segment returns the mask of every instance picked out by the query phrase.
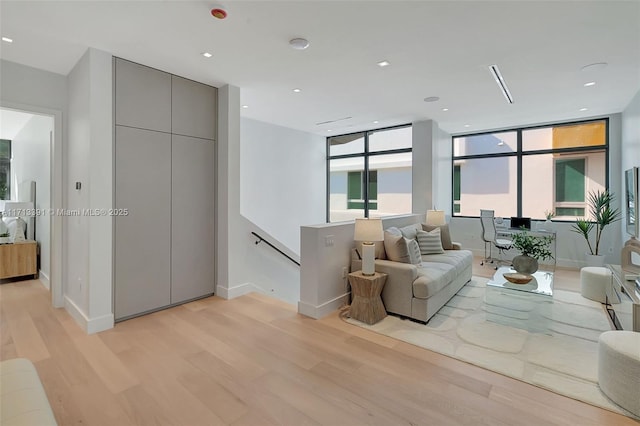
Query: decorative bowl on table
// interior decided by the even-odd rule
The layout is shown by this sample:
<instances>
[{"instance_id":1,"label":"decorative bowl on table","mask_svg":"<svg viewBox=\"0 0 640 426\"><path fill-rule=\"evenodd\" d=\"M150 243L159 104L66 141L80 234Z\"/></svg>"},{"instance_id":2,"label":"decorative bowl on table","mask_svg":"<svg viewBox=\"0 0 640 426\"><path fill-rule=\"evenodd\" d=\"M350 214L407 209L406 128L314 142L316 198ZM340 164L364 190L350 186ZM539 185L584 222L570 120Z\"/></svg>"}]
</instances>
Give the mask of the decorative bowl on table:
<instances>
[{"instance_id":1,"label":"decorative bowl on table","mask_svg":"<svg viewBox=\"0 0 640 426\"><path fill-rule=\"evenodd\" d=\"M530 282L533 278L533 276L528 274L519 273L515 272L517 273L507 273L503 274L504 278L508 281L515 284L526 284Z\"/></svg>"}]
</instances>

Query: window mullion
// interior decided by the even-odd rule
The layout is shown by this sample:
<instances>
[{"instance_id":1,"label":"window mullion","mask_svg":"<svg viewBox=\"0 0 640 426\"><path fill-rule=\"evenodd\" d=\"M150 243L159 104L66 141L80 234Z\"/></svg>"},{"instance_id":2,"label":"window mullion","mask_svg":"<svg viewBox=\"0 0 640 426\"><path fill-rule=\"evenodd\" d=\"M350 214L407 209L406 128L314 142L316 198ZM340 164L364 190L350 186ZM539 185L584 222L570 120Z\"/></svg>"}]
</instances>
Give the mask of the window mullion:
<instances>
[{"instance_id":1,"label":"window mullion","mask_svg":"<svg viewBox=\"0 0 640 426\"><path fill-rule=\"evenodd\" d=\"M363 190L364 208L364 217L367 218L369 217L369 136L370 132L364 132L364 171L363 182L364 186Z\"/></svg>"},{"instance_id":2,"label":"window mullion","mask_svg":"<svg viewBox=\"0 0 640 426\"><path fill-rule=\"evenodd\" d=\"M522 173L523 161L522 154L523 150L522 143L522 129L518 129L517 132L517 191L516 189L517 197L517 216L522 217L523 203L522 193L523 185L523 178Z\"/></svg>"}]
</instances>

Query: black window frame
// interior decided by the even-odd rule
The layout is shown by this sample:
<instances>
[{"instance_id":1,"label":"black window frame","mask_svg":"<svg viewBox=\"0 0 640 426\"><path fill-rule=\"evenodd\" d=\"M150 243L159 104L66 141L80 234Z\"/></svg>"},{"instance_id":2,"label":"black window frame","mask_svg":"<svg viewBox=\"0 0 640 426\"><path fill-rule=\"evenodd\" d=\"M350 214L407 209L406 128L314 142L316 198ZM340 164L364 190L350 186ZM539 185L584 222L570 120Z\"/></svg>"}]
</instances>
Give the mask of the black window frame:
<instances>
[{"instance_id":1,"label":"black window frame","mask_svg":"<svg viewBox=\"0 0 640 426\"><path fill-rule=\"evenodd\" d=\"M407 153L412 153L413 147L388 150L380 150L369 152L369 136L375 133L385 131L409 127L413 127L411 123L407 123L399 125L359 131L345 134L327 136L326 141L326 223L330 223L330 196L331 192L330 183L330 173L331 175L330 164L331 160L350 158L358 158L363 157L364 165L363 173L367 178L366 184L363 189L364 194L364 217L369 218L369 203L370 203L368 191L369 185L369 159L376 156L383 155ZM345 154L330 156L330 142L331 138L343 136L355 135L358 134L363 134L364 140L364 147L363 152L357 153Z\"/></svg>"},{"instance_id":2,"label":"black window frame","mask_svg":"<svg viewBox=\"0 0 640 426\"><path fill-rule=\"evenodd\" d=\"M604 151L605 155L605 188L609 189L610 184L609 167L609 144L610 116L577 121L551 123L540 125L501 129L497 129L489 131L473 133L455 134L451 136L451 154L452 158L451 165L452 174L451 183L451 213L454 212L454 168L457 161L471 159L495 158L510 157L516 157L517 167L517 203L516 216L522 217L522 163L523 157L534 155L564 153L586 153L596 151ZM536 150L523 150L523 132L535 129L549 128L587 124L598 122L604 122L605 128L605 145L550 149ZM517 136L517 148L515 152L454 156L455 148L454 140L458 138L488 135L503 132L516 132ZM479 216L473 216L457 215L453 213L451 217L464 218L478 218ZM563 222L573 222L573 220L559 220Z\"/></svg>"}]
</instances>

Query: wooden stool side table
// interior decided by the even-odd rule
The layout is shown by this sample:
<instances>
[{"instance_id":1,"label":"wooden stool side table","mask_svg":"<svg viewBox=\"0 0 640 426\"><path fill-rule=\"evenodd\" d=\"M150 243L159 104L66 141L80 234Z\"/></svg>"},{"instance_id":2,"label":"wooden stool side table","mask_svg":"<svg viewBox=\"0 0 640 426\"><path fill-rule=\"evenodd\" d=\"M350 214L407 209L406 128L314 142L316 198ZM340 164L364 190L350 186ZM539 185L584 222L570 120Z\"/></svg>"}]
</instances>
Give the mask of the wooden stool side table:
<instances>
[{"instance_id":1,"label":"wooden stool side table","mask_svg":"<svg viewBox=\"0 0 640 426\"><path fill-rule=\"evenodd\" d=\"M363 275L362 271L357 271L349 274L349 281L351 286L353 299L350 308L350 317L371 325L383 319L387 314L384 305L380 296L387 278L387 274L376 272L372 275Z\"/></svg>"}]
</instances>

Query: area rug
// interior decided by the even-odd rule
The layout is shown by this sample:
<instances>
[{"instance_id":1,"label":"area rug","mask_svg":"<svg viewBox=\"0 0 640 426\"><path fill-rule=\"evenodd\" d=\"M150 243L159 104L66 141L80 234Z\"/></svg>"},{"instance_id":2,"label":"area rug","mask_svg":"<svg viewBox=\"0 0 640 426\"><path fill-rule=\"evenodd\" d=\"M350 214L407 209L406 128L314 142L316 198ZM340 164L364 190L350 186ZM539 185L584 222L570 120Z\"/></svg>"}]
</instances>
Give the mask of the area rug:
<instances>
[{"instance_id":1,"label":"area rug","mask_svg":"<svg viewBox=\"0 0 640 426\"><path fill-rule=\"evenodd\" d=\"M474 277L425 325L390 315L372 326L348 317L347 322L496 372L611 411L635 417L609 401L597 386L598 352L598 337L603 332L611 329L607 316L601 304L584 298L578 293L556 289L552 298L518 291L500 289L486 285L488 278Z\"/></svg>"}]
</instances>

